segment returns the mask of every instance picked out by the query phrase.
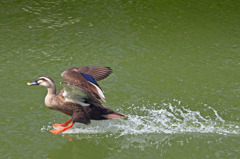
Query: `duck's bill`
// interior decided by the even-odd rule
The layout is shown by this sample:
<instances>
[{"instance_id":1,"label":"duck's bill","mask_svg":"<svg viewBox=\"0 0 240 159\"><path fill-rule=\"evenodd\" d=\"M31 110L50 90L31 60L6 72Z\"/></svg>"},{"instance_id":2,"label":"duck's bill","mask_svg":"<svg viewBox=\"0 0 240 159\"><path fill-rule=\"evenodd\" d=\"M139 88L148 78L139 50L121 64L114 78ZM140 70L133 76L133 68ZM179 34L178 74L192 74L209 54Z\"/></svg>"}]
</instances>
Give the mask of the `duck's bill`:
<instances>
[{"instance_id":1,"label":"duck's bill","mask_svg":"<svg viewBox=\"0 0 240 159\"><path fill-rule=\"evenodd\" d=\"M28 82L27 84L28 86L37 85L38 85L40 84L36 81L38 80L32 82Z\"/></svg>"}]
</instances>

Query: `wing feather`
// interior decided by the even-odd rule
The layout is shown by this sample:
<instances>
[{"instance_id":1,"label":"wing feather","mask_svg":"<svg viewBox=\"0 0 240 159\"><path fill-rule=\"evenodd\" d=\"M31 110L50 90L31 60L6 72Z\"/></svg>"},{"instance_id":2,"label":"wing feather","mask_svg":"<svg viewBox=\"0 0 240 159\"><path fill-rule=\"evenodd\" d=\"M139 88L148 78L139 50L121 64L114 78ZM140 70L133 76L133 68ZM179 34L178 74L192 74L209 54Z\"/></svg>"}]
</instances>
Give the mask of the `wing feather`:
<instances>
[{"instance_id":1,"label":"wing feather","mask_svg":"<svg viewBox=\"0 0 240 159\"><path fill-rule=\"evenodd\" d=\"M84 73L90 75L97 81L99 81L107 77L112 73L112 69L110 67L100 66L86 66L84 67L72 67L66 70L67 71L73 71L79 73Z\"/></svg>"},{"instance_id":2,"label":"wing feather","mask_svg":"<svg viewBox=\"0 0 240 159\"><path fill-rule=\"evenodd\" d=\"M95 82L97 81L89 80L90 77L87 77L87 76L80 73L74 71L66 70L61 75L63 78L68 84L76 86L80 88L85 91L89 92L92 96L103 101L104 102L106 102L103 92L103 91L100 86Z\"/></svg>"},{"instance_id":3,"label":"wing feather","mask_svg":"<svg viewBox=\"0 0 240 159\"><path fill-rule=\"evenodd\" d=\"M61 85L62 83L64 89L64 93L61 95L63 95L66 102L71 102L79 104L82 106L89 106L90 104L85 102L85 101L87 98L91 98L91 95L86 91L76 86L68 84L64 82L61 82Z\"/></svg>"}]
</instances>

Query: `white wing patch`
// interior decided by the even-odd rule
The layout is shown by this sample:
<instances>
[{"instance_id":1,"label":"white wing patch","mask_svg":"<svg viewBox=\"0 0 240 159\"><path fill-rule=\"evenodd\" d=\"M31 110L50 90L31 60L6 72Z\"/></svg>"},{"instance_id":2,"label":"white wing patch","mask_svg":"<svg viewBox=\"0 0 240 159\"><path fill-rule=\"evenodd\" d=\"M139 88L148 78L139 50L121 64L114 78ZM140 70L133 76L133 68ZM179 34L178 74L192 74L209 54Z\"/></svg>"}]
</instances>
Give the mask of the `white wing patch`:
<instances>
[{"instance_id":1,"label":"white wing patch","mask_svg":"<svg viewBox=\"0 0 240 159\"><path fill-rule=\"evenodd\" d=\"M100 97L102 101L106 102L105 97L103 92L98 86L91 82L88 82L95 87L98 93L98 94Z\"/></svg>"},{"instance_id":2,"label":"white wing patch","mask_svg":"<svg viewBox=\"0 0 240 159\"><path fill-rule=\"evenodd\" d=\"M85 99L88 98L88 95L86 91L82 90L82 89L72 85L64 84L66 83L60 83L62 84L64 88L64 92L63 95L66 102L71 102L76 103L82 106L87 106L91 105L89 103L85 103Z\"/></svg>"}]
</instances>

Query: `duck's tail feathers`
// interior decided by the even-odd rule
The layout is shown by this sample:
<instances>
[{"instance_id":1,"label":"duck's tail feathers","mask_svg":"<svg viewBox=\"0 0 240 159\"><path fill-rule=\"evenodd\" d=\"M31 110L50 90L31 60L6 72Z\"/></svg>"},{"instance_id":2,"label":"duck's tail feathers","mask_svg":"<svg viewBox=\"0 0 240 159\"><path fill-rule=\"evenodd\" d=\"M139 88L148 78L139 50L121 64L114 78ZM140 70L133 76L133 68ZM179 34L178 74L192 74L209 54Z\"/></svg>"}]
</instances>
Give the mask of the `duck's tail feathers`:
<instances>
[{"instance_id":1,"label":"duck's tail feathers","mask_svg":"<svg viewBox=\"0 0 240 159\"><path fill-rule=\"evenodd\" d=\"M120 113L116 112L112 112L114 113L111 113L103 115L101 115L107 119L113 119L122 118L126 116L127 115Z\"/></svg>"}]
</instances>

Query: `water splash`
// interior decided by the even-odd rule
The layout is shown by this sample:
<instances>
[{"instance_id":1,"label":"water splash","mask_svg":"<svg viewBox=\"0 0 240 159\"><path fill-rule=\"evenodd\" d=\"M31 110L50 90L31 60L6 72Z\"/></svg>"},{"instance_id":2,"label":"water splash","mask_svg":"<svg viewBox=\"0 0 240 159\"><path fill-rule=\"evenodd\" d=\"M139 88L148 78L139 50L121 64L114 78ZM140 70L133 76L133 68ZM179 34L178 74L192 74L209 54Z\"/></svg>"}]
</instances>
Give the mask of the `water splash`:
<instances>
[{"instance_id":1,"label":"water splash","mask_svg":"<svg viewBox=\"0 0 240 159\"><path fill-rule=\"evenodd\" d=\"M166 134L189 133L205 133L230 134L240 134L240 127L239 123L229 123L224 120L218 113L215 109L205 104L203 106L207 112L211 112L213 115L209 116L205 116L200 113L202 112L192 110L181 105L181 101L175 99L171 102L159 104L155 103L150 105L150 102L145 102L138 106L133 105L127 108L127 112L120 110L118 111L128 114L128 117L125 119L121 119L102 121L92 121L91 125L86 126L82 124L81 125L77 124L72 128L63 133L70 134L76 134L80 133L95 134L104 133L113 134L117 134L118 137L125 135L136 134L153 134L159 133Z\"/></svg>"}]
</instances>

